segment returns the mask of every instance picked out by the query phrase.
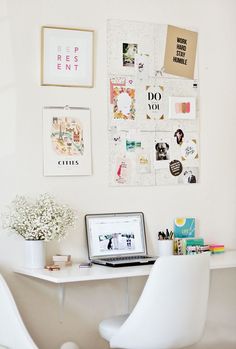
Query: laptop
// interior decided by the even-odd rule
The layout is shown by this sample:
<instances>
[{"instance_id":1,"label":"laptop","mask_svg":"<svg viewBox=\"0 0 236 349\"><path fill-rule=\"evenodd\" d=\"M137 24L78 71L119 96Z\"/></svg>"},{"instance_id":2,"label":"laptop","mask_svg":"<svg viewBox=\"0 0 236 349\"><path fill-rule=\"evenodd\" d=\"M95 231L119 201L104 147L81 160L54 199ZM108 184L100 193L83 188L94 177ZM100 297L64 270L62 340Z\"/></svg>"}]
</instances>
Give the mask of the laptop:
<instances>
[{"instance_id":1,"label":"laptop","mask_svg":"<svg viewBox=\"0 0 236 349\"><path fill-rule=\"evenodd\" d=\"M136 265L153 264L157 258L148 255L147 250L145 230L144 215L142 212L130 212L128 213L116 213L94 214L87 214L85 217L85 222L88 246L88 250L89 258L92 263L114 267Z\"/></svg>"}]
</instances>

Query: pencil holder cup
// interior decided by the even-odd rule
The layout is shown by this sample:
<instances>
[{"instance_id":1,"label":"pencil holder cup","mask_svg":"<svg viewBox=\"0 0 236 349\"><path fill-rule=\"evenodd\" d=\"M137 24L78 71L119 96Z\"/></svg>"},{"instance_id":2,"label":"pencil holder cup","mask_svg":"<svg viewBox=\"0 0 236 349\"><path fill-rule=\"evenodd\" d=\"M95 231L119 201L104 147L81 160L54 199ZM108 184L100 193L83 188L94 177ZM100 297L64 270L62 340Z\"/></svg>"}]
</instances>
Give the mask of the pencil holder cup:
<instances>
[{"instance_id":1,"label":"pencil holder cup","mask_svg":"<svg viewBox=\"0 0 236 349\"><path fill-rule=\"evenodd\" d=\"M174 245L173 240L158 240L157 243L157 256L161 257L162 256L166 256L173 255L174 251Z\"/></svg>"}]
</instances>

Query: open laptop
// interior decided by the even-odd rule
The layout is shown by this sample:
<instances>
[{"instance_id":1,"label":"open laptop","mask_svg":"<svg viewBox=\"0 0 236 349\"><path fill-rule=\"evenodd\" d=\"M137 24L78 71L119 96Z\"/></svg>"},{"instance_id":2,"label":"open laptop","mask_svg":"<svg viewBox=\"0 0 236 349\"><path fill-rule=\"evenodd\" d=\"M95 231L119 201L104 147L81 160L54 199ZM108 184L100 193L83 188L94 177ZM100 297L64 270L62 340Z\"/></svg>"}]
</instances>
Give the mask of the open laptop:
<instances>
[{"instance_id":1,"label":"open laptop","mask_svg":"<svg viewBox=\"0 0 236 349\"><path fill-rule=\"evenodd\" d=\"M153 264L157 258L148 256L147 251L145 231L144 216L142 212L130 212L128 213L117 213L95 214L87 214L85 217L85 221L87 237L89 258L92 263L115 267L134 265Z\"/></svg>"}]
</instances>

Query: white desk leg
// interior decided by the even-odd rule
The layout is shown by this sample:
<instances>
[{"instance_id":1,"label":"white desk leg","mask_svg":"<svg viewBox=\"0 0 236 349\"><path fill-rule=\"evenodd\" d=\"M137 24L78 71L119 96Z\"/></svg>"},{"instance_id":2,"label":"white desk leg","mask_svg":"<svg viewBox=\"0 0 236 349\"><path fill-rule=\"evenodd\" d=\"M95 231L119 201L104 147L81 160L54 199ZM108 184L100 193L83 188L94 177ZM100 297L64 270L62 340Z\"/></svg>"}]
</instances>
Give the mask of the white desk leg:
<instances>
[{"instance_id":1,"label":"white desk leg","mask_svg":"<svg viewBox=\"0 0 236 349\"><path fill-rule=\"evenodd\" d=\"M65 284L58 284L58 290L59 308L59 319L60 323L63 323L64 311L65 293ZM75 343L71 341L72 342L67 342L63 344L60 348L61 349L80 349L78 345Z\"/></svg>"},{"instance_id":2,"label":"white desk leg","mask_svg":"<svg viewBox=\"0 0 236 349\"><path fill-rule=\"evenodd\" d=\"M65 285L63 284L58 284L58 292L59 308L59 322L61 323L63 322L64 310L65 294Z\"/></svg>"}]
</instances>

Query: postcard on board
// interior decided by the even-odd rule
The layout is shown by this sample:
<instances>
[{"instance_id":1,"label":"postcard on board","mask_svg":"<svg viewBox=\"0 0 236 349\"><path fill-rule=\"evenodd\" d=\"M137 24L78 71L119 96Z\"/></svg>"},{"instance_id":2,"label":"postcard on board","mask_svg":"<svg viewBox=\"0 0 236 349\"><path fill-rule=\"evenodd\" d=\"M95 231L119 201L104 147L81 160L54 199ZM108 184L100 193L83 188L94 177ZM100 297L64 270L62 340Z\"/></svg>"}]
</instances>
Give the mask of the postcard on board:
<instances>
[{"instance_id":1,"label":"postcard on board","mask_svg":"<svg viewBox=\"0 0 236 349\"><path fill-rule=\"evenodd\" d=\"M180 76L191 79L195 78L194 77L194 73L196 56L197 44L198 33L193 31L188 30L170 25L168 25L166 43L165 53L164 64L165 73Z\"/></svg>"}]
</instances>

